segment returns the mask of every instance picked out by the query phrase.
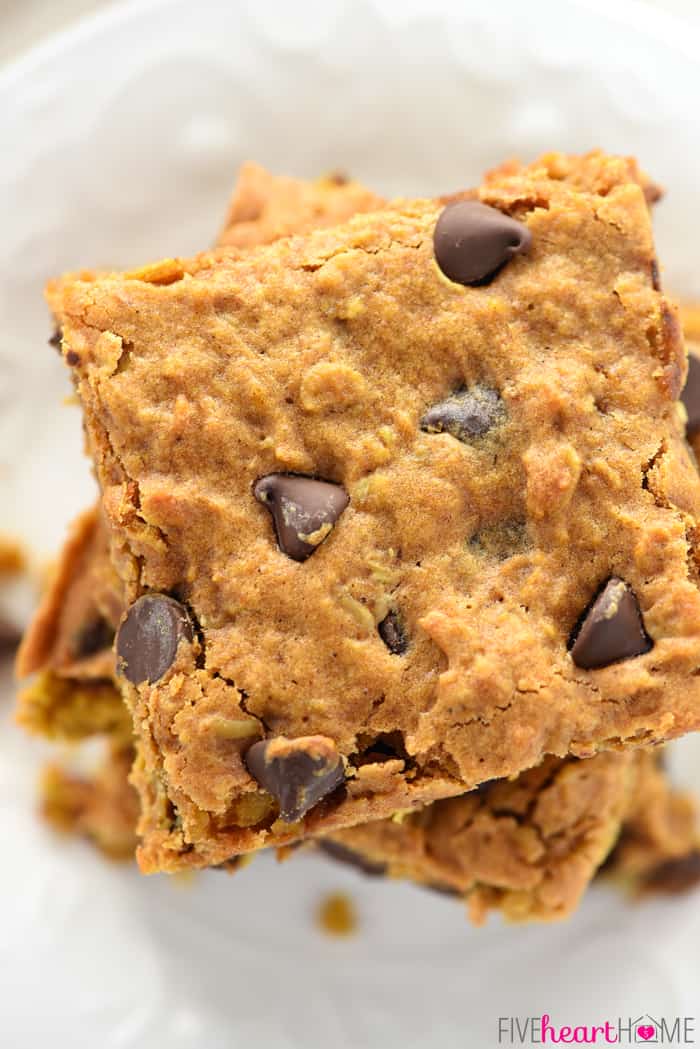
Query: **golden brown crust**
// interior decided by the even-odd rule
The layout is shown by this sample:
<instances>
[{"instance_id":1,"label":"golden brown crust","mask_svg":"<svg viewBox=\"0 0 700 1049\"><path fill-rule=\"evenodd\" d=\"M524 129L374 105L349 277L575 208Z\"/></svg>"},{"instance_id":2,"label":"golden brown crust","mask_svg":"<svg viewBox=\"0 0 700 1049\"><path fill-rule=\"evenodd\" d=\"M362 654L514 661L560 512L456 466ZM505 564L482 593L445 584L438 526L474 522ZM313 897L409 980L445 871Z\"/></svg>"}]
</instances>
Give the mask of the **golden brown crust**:
<instances>
[{"instance_id":1,"label":"golden brown crust","mask_svg":"<svg viewBox=\"0 0 700 1049\"><path fill-rule=\"evenodd\" d=\"M471 919L479 925L493 908L501 911L508 920L559 920L570 915L603 862L607 873L636 891L662 891L665 886L690 887L700 841L700 821L696 802L688 794L673 790L655 751L643 750L601 754L585 760L548 760L510 782L501 781L461 797L438 802L397 822L389 820L348 828L330 835L328 840L378 872L446 890L465 898Z\"/></svg>"},{"instance_id":2,"label":"golden brown crust","mask_svg":"<svg viewBox=\"0 0 700 1049\"><path fill-rule=\"evenodd\" d=\"M241 167L223 228L217 242L219 246L245 248L270 243L281 238L339 224L356 214L377 210L384 203L379 197L360 184L339 175L332 174L310 181L273 175L259 164L248 162Z\"/></svg>"},{"instance_id":3,"label":"golden brown crust","mask_svg":"<svg viewBox=\"0 0 700 1049\"><path fill-rule=\"evenodd\" d=\"M629 807L644 756L629 752L622 754L609 753L582 760L550 759L512 781L499 781L458 798L435 803L420 813L410 814L398 822L390 820L348 828L330 836L330 840L360 855L363 861L382 866L389 876L407 878L429 886L441 887L467 899L472 920L481 924L490 909L498 909L510 920L557 920L569 916L617 839L622 819Z\"/></svg>"},{"instance_id":4,"label":"golden brown crust","mask_svg":"<svg viewBox=\"0 0 700 1049\"><path fill-rule=\"evenodd\" d=\"M635 157L627 156L610 156L598 150L594 150L584 155L568 155L557 152L544 153L535 163L549 178L568 182L573 186L592 191L603 197L622 183L628 182L640 185L649 206L662 199L664 190L641 170ZM487 172L485 182L501 182L504 177L517 176L523 169L522 163L515 158Z\"/></svg>"}]
</instances>

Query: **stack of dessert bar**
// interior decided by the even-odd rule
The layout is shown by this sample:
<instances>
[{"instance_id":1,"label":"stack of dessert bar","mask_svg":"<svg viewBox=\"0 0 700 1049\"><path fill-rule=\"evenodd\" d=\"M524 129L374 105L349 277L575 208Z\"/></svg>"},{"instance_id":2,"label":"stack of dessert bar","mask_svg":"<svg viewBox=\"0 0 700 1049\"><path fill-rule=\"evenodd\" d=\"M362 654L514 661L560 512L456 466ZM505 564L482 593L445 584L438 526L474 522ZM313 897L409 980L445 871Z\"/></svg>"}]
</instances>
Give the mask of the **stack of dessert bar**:
<instances>
[{"instance_id":1,"label":"stack of dessert bar","mask_svg":"<svg viewBox=\"0 0 700 1049\"><path fill-rule=\"evenodd\" d=\"M306 183L243 167L217 247L191 259L167 259L125 273L81 271L48 285L57 344L73 377L100 496L70 529L54 578L19 650L18 674L33 678L20 696L19 719L26 728L54 739L106 738L105 765L90 779L53 765L44 776L44 810L54 822L89 835L110 855L135 854L144 873L235 866L253 851L303 844L374 872L408 878L466 899L475 921L495 907L514 920L568 916L602 864L641 883L687 885L700 874L694 803L667 784L660 745L700 727L700 483L685 428L700 426L700 383L694 373L681 401L688 366L676 308L661 289L649 212L659 192L630 159L595 153L577 158L550 153L527 167L510 163L488 174L479 188L436 199L385 200L342 176Z\"/></svg>"}]
</instances>

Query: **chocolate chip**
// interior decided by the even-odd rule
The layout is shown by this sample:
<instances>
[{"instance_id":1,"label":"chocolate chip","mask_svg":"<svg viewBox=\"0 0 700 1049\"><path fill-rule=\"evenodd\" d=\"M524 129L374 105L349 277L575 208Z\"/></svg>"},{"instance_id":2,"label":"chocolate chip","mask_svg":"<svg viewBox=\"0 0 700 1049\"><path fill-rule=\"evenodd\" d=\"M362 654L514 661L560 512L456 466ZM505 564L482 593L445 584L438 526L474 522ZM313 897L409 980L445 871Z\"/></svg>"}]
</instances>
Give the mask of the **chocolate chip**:
<instances>
[{"instance_id":1,"label":"chocolate chip","mask_svg":"<svg viewBox=\"0 0 700 1049\"><path fill-rule=\"evenodd\" d=\"M686 383L681 395L681 399L686 409L688 419L686 432L689 437L694 435L700 428L700 358L691 352L688 355L688 370Z\"/></svg>"},{"instance_id":2,"label":"chocolate chip","mask_svg":"<svg viewBox=\"0 0 700 1049\"><path fill-rule=\"evenodd\" d=\"M159 680L174 662L180 641L184 639L190 643L193 638L193 626L187 611L180 603L165 595L155 593L142 596L130 607L117 632L116 638L117 670L133 684L145 682L151 684Z\"/></svg>"},{"instance_id":3,"label":"chocolate chip","mask_svg":"<svg viewBox=\"0 0 700 1049\"><path fill-rule=\"evenodd\" d=\"M68 365L72 367L77 366L80 362L81 359L78 353L71 349L66 352L65 359Z\"/></svg>"},{"instance_id":4,"label":"chocolate chip","mask_svg":"<svg viewBox=\"0 0 700 1049\"><path fill-rule=\"evenodd\" d=\"M525 225L494 208L477 201L463 200L446 205L437 222L434 233L434 252L438 266L450 280L465 285L470 285L490 282L505 264L517 254L528 252L533 237Z\"/></svg>"},{"instance_id":5,"label":"chocolate chip","mask_svg":"<svg viewBox=\"0 0 700 1049\"><path fill-rule=\"evenodd\" d=\"M651 261L650 268L652 285L654 290L659 291L661 290L661 281L658 260L654 257Z\"/></svg>"},{"instance_id":6,"label":"chocolate chip","mask_svg":"<svg viewBox=\"0 0 700 1049\"><path fill-rule=\"evenodd\" d=\"M386 616L378 625L378 631L381 638L391 653L397 655L401 655L405 653L408 647L408 638L401 618L397 611L391 610Z\"/></svg>"},{"instance_id":7,"label":"chocolate chip","mask_svg":"<svg viewBox=\"0 0 700 1049\"><path fill-rule=\"evenodd\" d=\"M260 741L252 745L245 754L245 762L248 770L261 787L276 798L279 804L279 816L285 822L293 823L301 819L305 814L343 782L345 777L342 760L333 741L323 736L312 736L293 739L281 737Z\"/></svg>"},{"instance_id":8,"label":"chocolate chip","mask_svg":"<svg viewBox=\"0 0 700 1049\"><path fill-rule=\"evenodd\" d=\"M301 562L307 559L327 537L336 522L349 503L349 498L344 488L340 485L300 475L270 474L258 480L254 487L255 498L266 506L272 517L279 546L282 552L294 560Z\"/></svg>"},{"instance_id":9,"label":"chocolate chip","mask_svg":"<svg viewBox=\"0 0 700 1049\"><path fill-rule=\"evenodd\" d=\"M48 344L60 352L62 344L62 330L58 326L48 340Z\"/></svg>"},{"instance_id":10,"label":"chocolate chip","mask_svg":"<svg viewBox=\"0 0 700 1049\"><path fill-rule=\"evenodd\" d=\"M575 630L570 643L571 655L575 664L584 669L595 669L643 654L653 648L653 643L646 633L637 598L629 585L619 578L612 577L585 612L579 628Z\"/></svg>"},{"instance_id":11,"label":"chocolate chip","mask_svg":"<svg viewBox=\"0 0 700 1049\"><path fill-rule=\"evenodd\" d=\"M374 877L386 875L387 868L386 864L371 861L358 852L330 839L320 839L316 842L318 849L327 856L334 860L356 868L365 874Z\"/></svg>"},{"instance_id":12,"label":"chocolate chip","mask_svg":"<svg viewBox=\"0 0 700 1049\"><path fill-rule=\"evenodd\" d=\"M504 404L496 390L481 384L476 384L469 388L461 390L430 408L422 417L420 425L423 431L431 433L445 432L463 442L480 437L505 420L506 412Z\"/></svg>"},{"instance_id":13,"label":"chocolate chip","mask_svg":"<svg viewBox=\"0 0 700 1049\"><path fill-rule=\"evenodd\" d=\"M76 633L74 640L75 653L77 657L87 657L105 649L110 648L114 639L115 632L112 626L102 617L98 617L93 620L84 624Z\"/></svg>"},{"instance_id":14,"label":"chocolate chip","mask_svg":"<svg viewBox=\"0 0 700 1049\"><path fill-rule=\"evenodd\" d=\"M642 888L647 891L661 892L674 895L686 892L700 884L700 851L694 850L685 856L673 859L660 864L645 876Z\"/></svg>"}]
</instances>

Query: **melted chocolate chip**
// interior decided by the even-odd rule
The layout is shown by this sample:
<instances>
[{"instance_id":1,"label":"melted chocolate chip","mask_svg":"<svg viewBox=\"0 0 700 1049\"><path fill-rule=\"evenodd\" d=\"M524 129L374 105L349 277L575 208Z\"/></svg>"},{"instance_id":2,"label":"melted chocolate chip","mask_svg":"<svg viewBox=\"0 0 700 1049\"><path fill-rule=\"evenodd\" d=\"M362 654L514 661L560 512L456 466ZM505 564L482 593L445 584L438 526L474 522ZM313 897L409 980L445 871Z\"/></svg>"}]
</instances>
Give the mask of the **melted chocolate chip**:
<instances>
[{"instance_id":1,"label":"melted chocolate chip","mask_svg":"<svg viewBox=\"0 0 700 1049\"><path fill-rule=\"evenodd\" d=\"M422 417L420 425L423 431L431 433L447 432L461 442L465 442L482 436L505 420L506 409L497 391L481 384L476 384L470 388L459 391L430 408Z\"/></svg>"},{"instance_id":2,"label":"melted chocolate chip","mask_svg":"<svg viewBox=\"0 0 700 1049\"><path fill-rule=\"evenodd\" d=\"M52 334L48 340L48 344L54 348L60 353L62 344L62 331L58 326Z\"/></svg>"},{"instance_id":3,"label":"melted chocolate chip","mask_svg":"<svg viewBox=\"0 0 700 1049\"><path fill-rule=\"evenodd\" d=\"M661 290L661 281L658 260L654 257L651 261L650 268L652 285L654 290L659 291Z\"/></svg>"},{"instance_id":4,"label":"melted chocolate chip","mask_svg":"<svg viewBox=\"0 0 700 1049\"><path fill-rule=\"evenodd\" d=\"M300 475L270 474L258 480L254 487L255 498L267 507L272 517L279 546L282 552L294 560L301 562L307 559L327 537L349 502L349 498L344 488L340 485Z\"/></svg>"},{"instance_id":5,"label":"melted chocolate chip","mask_svg":"<svg viewBox=\"0 0 700 1049\"><path fill-rule=\"evenodd\" d=\"M700 358L691 352L688 355L688 371L686 383L681 395L681 399L686 409L688 419L686 433L690 437L700 430Z\"/></svg>"},{"instance_id":6,"label":"melted chocolate chip","mask_svg":"<svg viewBox=\"0 0 700 1049\"><path fill-rule=\"evenodd\" d=\"M646 653L653 647L653 643L646 633L637 599L631 588L621 579L612 577L586 611L580 626L573 636L570 650L574 663L584 669L596 669Z\"/></svg>"},{"instance_id":7,"label":"melted chocolate chip","mask_svg":"<svg viewBox=\"0 0 700 1049\"><path fill-rule=\"evenodd\" d=\"M517 254L528 252L533 237L525 225L494 208L477 201L463 200L446 205L437 222L434 233L434 251L437 264L445 275L454 282L464 285L488 283L494 278L504 265Z\"/></svg>"},{"instance_id":8,"label":"melted chocolate chip","mask_svg":"<svg viewBox=\"0 0 700 1049\"><path fill-rule=\"evenodd\" d=\"M118 672L135 685L145 682L151 684L159 680L174 662L180 641L184 639L190 643L193 639L193 626L186 609L171 597L156 593L143 595L130 607L117 632L116 639L116 648Z\"/></svg>"},{"instance_id":9,"label":"melted chocolate chip","mask_svg":"<svg viewBox=\"0 0 700 1049\"><path fill-rule=\"evenodd\" d=\"M113 627L102 616L86 623L78 630L74 639L75 652L78 657L86 657L111 647L115 634Z\"/></svg>"},{"instance_id":10,"label":"melted chocolate chip","mask_svg":"<svg viewBox=\"0 0 700 1049\"><path fill-rule=\"evenodd\" d=\"M245 753L245 762L249 772L262 788L275 797L279 804L279 817L285 822L293 823L299 820L319 802L339 786L345 779L343 762L333 742L322 735L291 739L280 737L255 743Z\"/></svg>"},{"instance_id":11,"label":"melted chocolate chip","mask_svg":"<svg viewBox=\"0 0 700 1049\"><path fill-rule=\"evenodd\" d=\"M382 640L392 654L401 655L405 653L408 647L408 638L401 618L397 611L391 610L386 616L378 625L378 632Z\"/></svg>"}]
</instances>

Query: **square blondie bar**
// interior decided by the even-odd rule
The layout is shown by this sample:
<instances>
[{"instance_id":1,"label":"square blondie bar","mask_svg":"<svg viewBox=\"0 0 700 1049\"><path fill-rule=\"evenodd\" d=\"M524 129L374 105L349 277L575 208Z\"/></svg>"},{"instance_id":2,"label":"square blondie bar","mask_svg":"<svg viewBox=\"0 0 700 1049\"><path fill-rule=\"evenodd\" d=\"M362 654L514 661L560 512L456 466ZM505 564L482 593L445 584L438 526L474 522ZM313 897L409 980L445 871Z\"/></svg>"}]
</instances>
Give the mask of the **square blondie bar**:
<instances>
[{"instance_id":1,"label":"square blondie bar","mask_svg":"<svg viewBox=\"0 0 700 1049\"><path fill-rule=\"evenodd\" d=\"M385 820L342 830L318 842L323 851L372 872L407 878L468 899L471 917L480 921L489 909L498 908L509 918L549 920L568 916L619 833L623 811L622 837L606 867L638 884L675 889L692 883L697 862L697 814L691 799L669 787L659 761L647 751L621 754L609 752L592 759L566 761L550 759L511 782L503 781L395 820ZM42 671L38 681L23 693L20 714L26 726L48 736L74 739L107 732L110 740L108 756L93 778L73 774L56 763L47 769L42 784L42 812L55 827L89 837L111 857L128 857L135 849L136 800L127 779L131 748L119 726L123 723L121 698L99 674L103 668L114 669L108 643L121 615L99 507L77 520L62 553L56 576L26 638L19 664L22 672ZM296 216L302 226L312 216L322 226L332 212L335 219L348 218L358 202L372 199L355 184L322 179L309 184L274 176L249 163L240 173L222 242L252 244L257 229L261 241L269 241L272 226L288 231ZM690 378L683 395L692 437L693 393ZM695 311L684 309L684 327L693 349Z\"/></svg>"},{"instance_id":2,"label":"square blondie bar","mask_svg":"<svg viewBox=\"0 0 700 1049\"><path fill-rule=\"evenodd\" d=\"M698 726L698 606L692 532L699 494L675 405L685 366L673 310L655 287L655 262L643 189L633 164L596 155L582 160L549 157L529 168L496 172L479 193L487 211L431 202L402 202L336 229L243 255L215 253L142 271L63 284L58 303L65 357L75 371L110 526L113 557L132 608L120 630L122 681L139 733L145 870L217 863L245 850L386 815L533 766L546 754L591 754L603 746L659 741ZM465 261L462 243L480 249Z\"/></svg>"}]
</instances>

